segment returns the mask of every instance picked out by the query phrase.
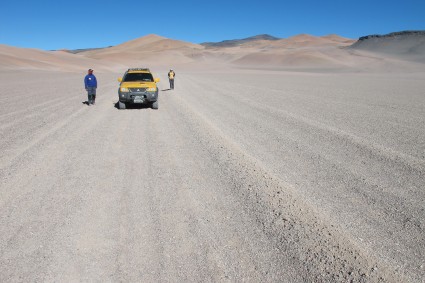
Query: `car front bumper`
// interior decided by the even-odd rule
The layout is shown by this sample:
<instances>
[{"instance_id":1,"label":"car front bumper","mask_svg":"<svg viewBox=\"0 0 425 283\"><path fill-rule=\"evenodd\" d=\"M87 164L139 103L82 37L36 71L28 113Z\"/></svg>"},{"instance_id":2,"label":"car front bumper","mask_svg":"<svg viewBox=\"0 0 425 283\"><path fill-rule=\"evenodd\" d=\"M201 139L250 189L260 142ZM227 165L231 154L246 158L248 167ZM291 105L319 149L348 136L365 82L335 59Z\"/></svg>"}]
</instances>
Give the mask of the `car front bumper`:
<instances>
[{"instance_id":1,"label":"car front bumper","mask_svg":"<svg viewBox=\"0 0 425 283\"><path fill-rule=\"evenodd\" d=\"M149 103L154 102L158 100L158 92L139 92L141 93L135 92L121 92L119 89L118 93L119 97L119 101L125 103L134 103L138 104Z\"/></svg>"}]
</instances>

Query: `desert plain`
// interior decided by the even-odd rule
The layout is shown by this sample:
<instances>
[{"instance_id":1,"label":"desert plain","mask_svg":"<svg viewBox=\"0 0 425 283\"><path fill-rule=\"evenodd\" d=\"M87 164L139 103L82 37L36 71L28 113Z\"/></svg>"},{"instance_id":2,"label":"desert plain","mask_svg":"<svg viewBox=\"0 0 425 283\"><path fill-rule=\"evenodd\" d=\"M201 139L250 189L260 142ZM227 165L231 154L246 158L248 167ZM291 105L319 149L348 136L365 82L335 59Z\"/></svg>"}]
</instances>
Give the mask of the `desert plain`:
<instances>
[{"instance_id":1,"label":"desert plain","mask_svg":"<svg viewBox=\"0 0 425 283\"><path fill-rule=\"evenodd\" d=\"M425 35L421 33L402 33L384 37L369 37L358 41L333 35L320 37L301 35L286 39L272 39L262 36L243 41L201 45L150 35L108 48L78 51L45 51L0 45L0 282L67 282L71 281L134 282L425 282ZM136 106L125 110L117 110L117 79L130 67L148 67L159 79L159 110ZM89 67L93 69L99 83L96 105L87 107L83 79ZM175 90L169 90L167 72L171 67L176 73Z\"/></svg>"}]
</instances>

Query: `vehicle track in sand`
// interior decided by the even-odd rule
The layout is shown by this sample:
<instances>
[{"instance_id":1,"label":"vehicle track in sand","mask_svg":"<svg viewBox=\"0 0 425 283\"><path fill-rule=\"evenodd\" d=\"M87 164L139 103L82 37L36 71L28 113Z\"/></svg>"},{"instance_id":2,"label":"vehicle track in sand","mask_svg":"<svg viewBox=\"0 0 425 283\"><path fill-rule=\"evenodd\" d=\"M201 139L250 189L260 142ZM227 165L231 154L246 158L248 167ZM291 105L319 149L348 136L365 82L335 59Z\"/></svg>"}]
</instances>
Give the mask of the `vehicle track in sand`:
<instances>
[{"instance_id":1,"label":"vehicle track in sand","mask_svg":"<svg viewBox=\"0 0 425 283\"><path fill-rule=\"evenodd\" d=\"M401 85L412 84L409 99L415 110L405 115L397 97L404 89L394 90L384 101L386 86L376 86L376 105L400 105L398 111L391 112L395 120L386 122L379 117L389 114L379 106L376 115L368 109L372 98L351 88L340 94L353 104L346 103L334 93L326 94L327 83L333 83L336 91L351 86L345 73L339 80L327 75L263 75L260 80L269 83L260 89L258 85L258 76L240 70L230 74L179 73L175 91L160 91L159 111L141 107L127 110L116 110L116 78L119 74L97 74L100 84L96 106L86 106L82 78L76 74L55 73L57 84L47 86L42 82L54 74L28 72L28 85L23 83L23 89L37 88L35 102L1 110L0 168L0 281L206 281L363 282L420 282L424 275L424 193L421 187L425 177L420 142L414 149L414 139L420 139L425 133L414 125L424 106L424 99L417 93L424 83L419 80L400 78ZM395 137L401 133L410 137L410 142L392 147L391 142L379 139L387 130ZM368 137L368 119L377 123L375 135ZM367 76L356 75L356 80L366 84L374 81ZM166 78L161 76L160 90L165 88ZM317 89L305 90L316 82ZM258 103L259 97L271 103ZM304 78L308 85L299 85ZM365 122L365 131L358 126ZM51 90L64 89L59 94Z\"/></svg>"}]
</instances>

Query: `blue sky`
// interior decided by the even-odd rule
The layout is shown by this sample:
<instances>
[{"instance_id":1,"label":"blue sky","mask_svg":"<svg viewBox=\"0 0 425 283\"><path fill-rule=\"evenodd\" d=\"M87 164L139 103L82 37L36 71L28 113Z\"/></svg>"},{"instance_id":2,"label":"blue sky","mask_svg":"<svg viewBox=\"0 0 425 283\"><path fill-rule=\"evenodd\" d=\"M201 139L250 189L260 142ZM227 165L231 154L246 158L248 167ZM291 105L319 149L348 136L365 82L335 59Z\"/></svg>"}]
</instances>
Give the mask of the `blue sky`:
<instances>
[{"instance_id":1,"label":"blue sky","mask_svg":"<svg viewBox=\"0 0 425 283\"><path fill-rule=\"evenodd\" d=\"M284 38L303 33L319 36L330 34L336 34L350 38L357 38L364 35L386 33L405 30L425 30L425 0L333 0L249 1L232 0L200 1L158 1L128 0L118 1L78 0L62 2L46 0L33 1L29 0L13 1L3 0L0 5L0 44L49 50L66 48L70 49L108 46L115 45L149 34L156 34L170 38L196 43L242 38L259 34L267 34Z\"/></svg>"}]
</instances>

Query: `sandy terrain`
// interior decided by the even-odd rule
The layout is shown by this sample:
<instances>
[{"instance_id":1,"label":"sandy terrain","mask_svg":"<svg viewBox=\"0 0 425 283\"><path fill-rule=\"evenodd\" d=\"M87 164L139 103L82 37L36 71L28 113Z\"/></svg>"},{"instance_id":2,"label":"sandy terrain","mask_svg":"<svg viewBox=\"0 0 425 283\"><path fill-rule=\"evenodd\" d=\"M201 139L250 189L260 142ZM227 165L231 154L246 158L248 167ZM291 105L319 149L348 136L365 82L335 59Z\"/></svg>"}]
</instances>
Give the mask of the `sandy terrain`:
<instances>
[{"instance_id":1,"label":"sandy terrain","mask_svg":"<svg viewBox=\"0 0 425 283\"><path fill-rule=\"evenodd\" d=\"M0 66L0 282L57 281L191 282L195 281L262 282L425 282L425 95L425 73L420 64L395 57L388 58L362 50L345 51L337 46L348 42L336 36L316 38L303 35L290 40L294 44L313 40L313 45L303 44L294 51L306 64L295 61L278 67L235 63L235 59L250 55L236 49L254 50L263 43L223 50L206 50L154 36L142 39L144 45L161 50L158 64L150 66L154 74L161 77L159 110L144 108L117 110L117 78L123 74L125 64L141 41L130 42L120 51L91 51L91 55L23 50L0 46L0 57L10 59ZM83 83L86 65L99 66L95 73L100 83L96 105L88 108ZM175 56L176 90L168 91L166 60ZM351 58L352 64L330 66L328 61L309 60L303 52L318 54L342 63L339 58ZM188 48L198 49L198 56L188 56ZM400 62L399 69L384 69ZM288 54L280 46L275 54ZM264 59L250 58L255 63Z\"/></svg>"},{"instance_id":2,"label":"sandy terrain","mask_svg":"<svg viewBox=\"0 0 425 283\"><path fill-rule=\"evenodd\" d=\"M5 70L5 71L12 70L42 70L67 71L65 72L86 70L88 65L98 70L111 71L122 69L124 65L115 62L95 60L90 58L67 53L63 51L45 51L33 49L18 48L0 44L0 71Z\"/></svg>"}]
</instances>

